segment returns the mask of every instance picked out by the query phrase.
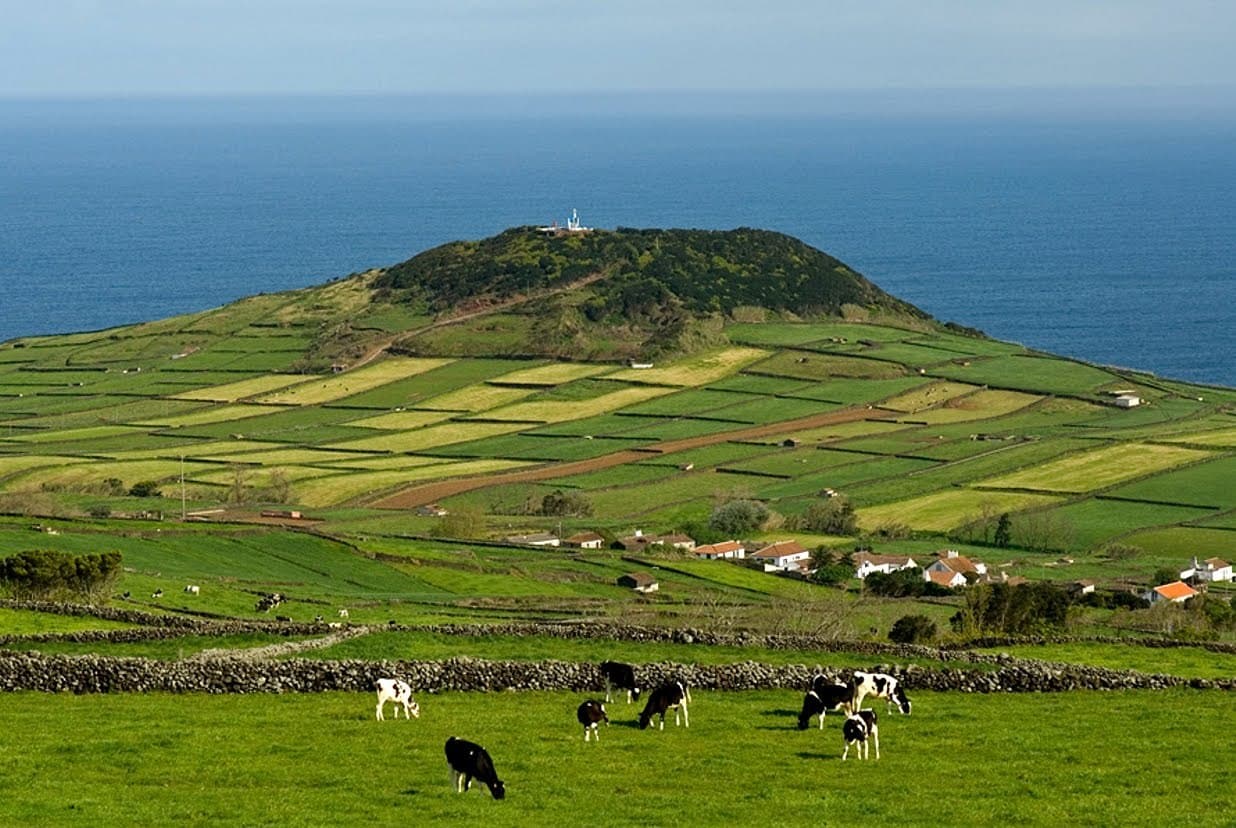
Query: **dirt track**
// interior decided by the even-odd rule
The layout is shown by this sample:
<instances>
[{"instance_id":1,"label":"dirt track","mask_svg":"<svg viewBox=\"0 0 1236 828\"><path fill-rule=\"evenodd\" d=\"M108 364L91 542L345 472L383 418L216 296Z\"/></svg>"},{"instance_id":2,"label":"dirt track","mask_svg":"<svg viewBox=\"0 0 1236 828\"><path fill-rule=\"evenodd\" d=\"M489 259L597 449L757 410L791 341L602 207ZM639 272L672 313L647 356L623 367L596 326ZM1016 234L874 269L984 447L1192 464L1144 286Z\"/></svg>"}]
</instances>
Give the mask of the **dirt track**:
<instances>
[{"instance_id":1,"label":"dirt track","mask_svg":"<svg viewBox=\"0 0 1236 828\"><path fill-rule=\"evenodd\" d=\"M370 504L378 508L399 509L413 508L476 489L513 483L532 482L569 475L595 471L648 458L655 454L664 454L737 440L748 440L790 432L867 419L884 419L865 407L832 412L776 423L742 428L737 430L653 444L638 450L622 451L587 460L554 464L518 471L441 481L414 486Z\"/></svg>"}]
</instances>

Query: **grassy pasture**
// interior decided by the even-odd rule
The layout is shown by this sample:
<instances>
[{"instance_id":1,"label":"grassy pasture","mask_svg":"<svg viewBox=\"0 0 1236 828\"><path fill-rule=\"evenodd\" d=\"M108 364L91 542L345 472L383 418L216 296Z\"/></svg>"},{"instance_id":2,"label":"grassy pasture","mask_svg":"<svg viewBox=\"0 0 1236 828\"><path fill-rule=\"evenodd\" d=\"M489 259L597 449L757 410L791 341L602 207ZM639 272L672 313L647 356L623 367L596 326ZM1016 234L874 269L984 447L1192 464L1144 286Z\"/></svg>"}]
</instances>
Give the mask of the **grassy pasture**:
<instances>
[{"instance_id":1,"label":"grassy pasture","mask_svg":"<svg viewBox=\"0 0 1236 828\"><path fill-rule=\"evenodd\" d=\"M158 459L126 461L83 463L35 469L6 481L5 490L26 490L52 486L72 489L114 478L121 479L126 487L138 482L147 480L160 481L178 479L183 465L179 461ZM186 461L183 466L186 477L219 469L217 464Z\"/></svg>"},{"instance_id":2,"label":"grassy pasture","mask_svg":"<svg viewBox=\"0 0 1236 828\"><path fill-rule=\"evenodd\" d=\"M907 429L905 425L886 420L863 420L809 429L792 431L762 439L772 444L779 444L787 438L795 439L800 443L826 443L875 434L881 434Z\"/></svg>"},{"instance_id":3,"label":"grassy pasture","mask_svg":"<svg viewBox=\"0 0 1236 828\"><path fill-rule=\"evenodd\" d=\"M479 441L462 443L430 449L435 455L473 458L498 457L529 460L552 461L582 460L628 449L635 445L629 441L604 438L557 437L531 436L524 434L507 434Z\"/></svg>"},{"instance_id":4,"label":"grassy pasture","mask_svg":"<svg viewBox=\"0 0 1236 828\"><path fill-rule=\"evenodd\" d=\"M749 458L766 455L780 449L773 449L766 445L746 443L723 442L697 448L663 454L640 462L641 465L654 465L679 467L691 464L698 468L705 468L730 463L740 462Z\"/></svg>"},{"instance_id":5,"label":"grassy pasture","mask_svg":"<svg viewBox=\"0 0 1236 828\"><path fill-rule=\"evenodd\" d=\"M867 456L850 452L844 452L818 448L797 448L793 449L782 449L777 452L735 462L724 463L722 469L776 477L791 478L814 474L823 469L828 469L869 460Z\"/></svg>"},{"instance_id":6,"label":"grassy pasture","mask_svg":"<svg viewBox=\"0 0 1236 828\"><path fill-rule=\"evenodd\" d=\"M1226 529L1202 527L1171 527L1141 531L1125 537L1122 541L1142 548L1145 552L1137 560L1152 560L1155 565L1181 565L1194 555L1202 559L1209 557L1219 557L1230 562L1236 560L1236 532Z\"/></svg>"},{"instance_id":7,"label":"grassy pasture","mask_svg":"<svg viewBox=\"0 0 1236 828\"><path fill-rule=\"evenodd\" d=\"M671 393L669 388L632 386L619 388L603 395L587 399L569 401L546 399L532 400L518 403L486 412L485 417L503 420L557 422L578 419L600 415Z\"/></svg>"},{"instance_id":8,"label":"grassy pasture","mask_svg":"<svg viewBox=\"0 0 1236 828\"><path fill-rule=\"evenodd\" d=\"M679 473L676 469L670 466L658 466L638 464L628 464L598 471L555 478L545 481L551 485L587 490L606 489L614 487L648 483L665 479Z\"/></svg>"},{"instance_id":9,"label":"grassy pasture","mask_svg":"<svg viewBox=\"0 0 1236 828\"><path fill-rule=\"evenodd\" d=\"M5 439L10 442L35 444L44 443L70 443L137 434L141 433L141 429L133 427L116 425L96 425L57 431L17 434Z\"/></svg>"},{"instance_id":10,"label":"grassy pasture","mask_svg":"<svg viewBox=\"0 0 1236 828\"><path fill-rule=\"evenodd\" d=\"M1076 550L1090 549L1126 534L1149 527L1168 525L1200 519L1213 513L1210 509L1108 500L1103 498L1091 498L1086 500L1061 506L1047 513L1067 520L1073 529L1073 538L1070 548Z\"/></svg>"},{"instance_id":11,"label":"grassy pasture","mask_svg":"<svg viewBox=\"0 0 1236 828\"><path fill-rule=\"evenodd\" d=\"M1236 457L1229 456L1201 463L1176 471L1165 472L1118 488L1109 493L1114 496L1174 503L1180 503L1221 508L1236 508L1236 489L1231 485L1236 479Z\"/></svg>"},{"instance_id":12,"label":"grassy pasture","mask_svg":"<svg viewBox=\"0 0 1236 828\"><path fill-rule=\"evenodd\" d=\"M423 373L450 363L450 359L397 357L390 357L380 361L332 377L315 379L299 385L291 386L258 397L258 401L275 404L312 405L338 400L398 380Z\"/></svg>"},{"instance_id":13,"label":"grassy pasture","mask_svg":"<svg viewBox=\"0 0 1236 828\"><path fill-rule=\"evenodd\" d=\"M916 388L881 402L881 408L904 413L912 413L942 405L956 398L968 395L979 390L976 386L950 382L934 382L929 385Z\"/></svg>"},{"instance_id":14,"label":"grassy pasture","mask_svg":"<svg viewBox=\"0 0 1236 828\"><path fill-rule=\"evenodd\" d=\"M1218 448L1231 448L1236 447L1236 427L1181 435L1171 438L1169 442L1179 442Z\"/></svg>"},{"instance_id":15,"label":"grassy pasture","mask_svg":"<svg viewBox=\"0 0 1236 828\"><path fill-rule=\"evenodd\" d=\"M1205 779L1236 762L1236 749L1225 735L1236 721L1232 706L1203 691L982 695L915 693L915 717L881 717L881 761L840 761L841 741L836 722L801 732L793 728L800 692L693 693L692 727L644 733L632 727L636 705L610 704L613 721L598 744L584 745L573 715L581 693L421 694L422 717L411 722L374 722L372 693L203 696L157 694L57 695L12 693L0 707L0 726L21 749L3 753L0 818L11 824L403 825L413 818L422 823L481 822L492 825L819 824L821 813L837 824L1071 824L1083 813L1104 824L1154 824L1180 808L1179 779ZM461 795L450 790L441 746L449 735L472 737L489 749L508 796L496 803L482 787ZM1236 801L1224 785L1209 785L1191 796L1191 822L1224 825ZM1205 707L1210 724L1182 742L1178 724ZM967 779L966 797L939 797L939 779ZM1103 739L1083 744L1077 733L1104 733ZM660 783L649 782L648 768L664 768ZM927 756L933 773L920 772Z\"/></svg>"},{"instance_id":16,"label":"grassy pasture","mask_svg":"<svg viewBox=\"0 0 1236 828\"><path fill-rule=\"evenodd\" d=\"M176 459L180 457L214 459L231 462L233 454L244 452L256 452L279 448L282 444L271 442L236 440L220 440L218 441L184 442L157 447L110 451L105 456L117 460Z\"/></svg>"},{"instance_id":17,"label":"grassy pasture","mask_svg":"<svg viewBox=\"0 0 1236 828\"><path fill-rule=\"evenodd\" d=\"M133 628L137 625L88 616L70 616L0 607L0 632L7 635L30 635L46 633L66 633L87 630L112 630Z\"/></svg>"},{"instance_id":18,"label":"grassy pasture","mask_svg":"<svg viewBox=\"0 0 1236 828\"><path fill-rule=\"evenodd\" d=\"M1043 358L1026 355L1008 355L972 361L968 366L949 364L935 366L928 371L933 375L969 383L1041 393L1076 395L1088 395L1105 385L1123 381L1118 377L1101 369L1081 363L1057 358Z\"/></svg>"},{"instance_id":19,"label":"grassy pasture","mask_svg":"<svg viewBox=\"0 0 1236 828\"><path fill-rule=\"evenodd\" d=\"M794 392L813 387L812 385L799 380L757 375L740 374L724 378L707 386L707 390L739 392L753 394L794 396Z\"/></svg>"},{"instance_id":20,"label":"grassy pasture","mask_svg":"<svg viewBox=\"0 0 1236 828\"><path fill-rule=\"evenodd\" d=\"M179 399L232 403L245 398L256 396L315 378L293 374L276 374L249 378L222 385L180 392L174 396Z\"/></svg>"},{"instance_id":21,"label":"grassy pasture","mask_svg":"<svg viewBox=\"0 0 1236 828\"><path fill-rule=\"evenodd\" d=\"M709 415L725 419L725 408L753 399L748 394L699 388L695 388L631 406L625 413L634 415L675 417L684 416L700 416Z\"/></svg>"},{"instance_id":22,"label":"grassy pasture","mask_svg":"<svg viewBox=\"0 0 1236 828\"><path fill-rule=\"evenodd\" d=\"M911 458L887 457L866 458L862 455L854 454L854 462L833 467L814 473L798 475L785 480L751 481L757 497L786 498L814 495L826 488L838 490L850 497L857 503L869 502L858 495L860 489L850 489L871 481L887 479L900 483L907 475L931 468L933 464L929 461ZM782 505L780 509L796 512Z\"/></svg>"},{"instance_id":23,"label":"grassy pasture","mask_svg":"<svg viewBox=\"0 0 1236 828\"><path fill-rule=\"evenodd\" d=\"M781 351L747 368L748 373L814 381L818 382L834 378L865 379L891 379L903 376L906 370L898 364L840 355L805 351Z\"/></svg>"},{"instance_id":24,"label":"grassy pasture","mask_svg":"<svg viewBox=\"0 0 1236 828\"><path fill-rule=\"evenodd\" d=\"M182 428L241 420L279 412L287 409L281 406L246 403L236 403L216 406L183 414L165 417L152 417L141 424L166 428Z\"/></svg>"},{"instance_id":25,"label":"grassy pasture","mask_svg":"<svg viewBox=\"0 0 1236 828\"><path fill-rule=\"evenodd\" d=\"M8 456L0 455L0 479L33 469L49 467L59 467L86 461L82 458L69 456L47 455L33 455L17 454Z\"/></svg>"},{"instance_id":26,"label":"grassy pasture","mask_svg":"<svg viewBox=\"0 0 1236 828\"><path fill-rule=\"evenodd\" d=\"M652 419L631 417L635 427L621 433L622 437L647 442L666 441L697 437L731 431L745 426L738 424L722 420L709 420L688 418L670 419ZM643 420L647 425L638 425Z\"/></svg>"},{"instance_id":27,"label":"grassy pasture","mask_svg":"<svg viewBox=\"0 0 1236 828\"><path fill-rule=\"evenodd\" d=\"M792 347L831 338L853 340L864 339L883 342L895 342L916 334L912 331L883 326L837 322L792 323L779 321L775 323L740 323L728 325L725 330L731 341L746 344L779 348Z\"/></svg>"},{"instance_id":28,"label":"grassy pasture","mask_svg":"<svg viewBox=\"0 0 1236 828\"><path fill-rule=\"evenodd\" d=\"M1006 652L1016 657L1104 667L1114 669L1130 669L1151 674L1167 674L1184 677L1216 679L1236 677L1236 656L1208 651L1199 647L1154 648L1093 642L1076 642L1065 644L1033 645L1016 645L990 649L986 652Z\"/></svg>"},{"instance_id":29,"label":"grassy pasture","mask_svg":"<svg viewBox=\"0 0 1236 828\"><path fill-rule=\"evenodd\" d=\"M756 348L732 347L698 354L675 363L649 369L627 369L613 373L610 378L644 383L680 386L698 386L714 382L737 372L746 366L768 355L768 351Z\"/></svg>"},{"instance_id":30,"label":"grassy pasture","mask_svg":"<svg viewBox=\"0 0 1236 828\"><path fill-rule=\"evenodd\" d=\"M915 419L931 425L989 419L1006 415L1027 407L1037 402L1042 398L1018 392L995 390L981 390L974 393L950 399L937 408L916 414Z\"/></svg>"},{"instance_id":31,"label":"grassy pasture","mask_svg":"<svg viewBox=\"0 0 1236 828\"><path fill-rule=\"evenodd\" d=\"M489 382L502 385L530 385L553 386L613 371L612 366L604 365L567 363L551 363L507 372L492 378Z\"/></svg>"},{"instance_id":32,"label":"grassy pasture","mask_svg":"<svg viewBox=\"0 0 1236 828\"><path fill-rule=\"evenodd\" d=\"M431 398L418 405L419 408L477 414L499 406L511 404L527 397L534 393L534 389L518 387L502 387L484 384L478 384L459 389L452 392Z\"/></svg>"},{"instance_id":33,"label":"grassy pasture","mask_svg":"<svg viewBox=\"0 0 1236 828\"><path fill-rule=\"evenodd\" d=\"M932 366L958 358L958 354L954 351L938 349L929 345L903 342L876 342L874 347L864 346L853 353L873 359L884 360L915 368ZM824 345L823 350L829 350L828 346ZM814 346L805 346L810 350Z\"/></svg>"},{"instance_id":34,"label":"grassy pasture","mask_svg":"<svg viewBox=\"0 0 1236 828\"><path fill-rule=\"evenodd\" d=\"M429 411L413 410L390 412L355 420L348 421L351 426L389 430L409 430L441 422L454 416L453 412L445 411Z\"/></svg>"},{"instance_id":35,"label":"grassy pasture","mask_svg":"<svg viewBox=\"0 0 1236 828\"><path fill-rule=\"evenodd\" d=\"M26 428L67 429L102 424L138 424L150 418L164 417L186 413L205 408L205 403L163 399L117 399L112 405L104 404L98 409L91 409L13 420L13 424Z\"/></svg>"},{"instance_id":36,"label":"grassy pasture","mask_svg":"<svg viewBox=\"0 0 1236 828\"><path fill-rule=\"evenodd\" d=\"M983 504L989 504L997 512L1013 512L1032 507L1048 505L1057 499L1046 495L1005 492L976 491L964 489L938 492L903 501L857 509L860 527L871 530L885 523L903 523L917 530L945 532L961 524L977 513Z\"/></svg>"},{"instance_id":37,"label":"grassy pasture","mask_svg":"<svg viewBox=\"0 0 1236 828\"><path fill-rule=\"evenodd\" d=\"M759 397L712 412L712 416L754 424L768 424L811 416L838 409L837 405L818 401L793 398Z\"/></svg>"},{"instance_id":38,"label":"grassy pasture","mask_svg":"<svg viewBox=\"0 0 1236 828\"><path fill-rule=\"evenodd\" d=\"M1055 461L993 479L982 481L982 485L991 488L1013 488L1080 493L1102 489L1123 481L1204 459L1208 456L1207 452L1171 446L1143 444L1120 444L1091 451L1072 454Z\"/></svg>"},{"instance_id":39,"label":"grassy pasture","mask_svg":"<svg viewBox=\"0 0 1236 828\"><path fill-rule=\"evenodd\" d=\"M482 359L461 359L411 377L389 383L334 401L331 405L364 408L387 409L401 407L412 407L427 399L479 383L509 372L513 369L533 364L522 360Z\"/></svg>"},{"instance_id":40,"label":"grassy pasture","mask_svg":"<svg viewBox=\"0 0 1236 828\"><path fill-rule=\"evenodd\" d=\"M334 505L393 488L422 481L489 473L517 468L525 464L517 461L502 459L481 459L449 463L439 463L415 465L409 468L338 474L332 474L298 482L293 490L296 501L306 506L315 507ZM329 474L327 470L318 467L317 471Z\"/></svg>"}]
</instances>

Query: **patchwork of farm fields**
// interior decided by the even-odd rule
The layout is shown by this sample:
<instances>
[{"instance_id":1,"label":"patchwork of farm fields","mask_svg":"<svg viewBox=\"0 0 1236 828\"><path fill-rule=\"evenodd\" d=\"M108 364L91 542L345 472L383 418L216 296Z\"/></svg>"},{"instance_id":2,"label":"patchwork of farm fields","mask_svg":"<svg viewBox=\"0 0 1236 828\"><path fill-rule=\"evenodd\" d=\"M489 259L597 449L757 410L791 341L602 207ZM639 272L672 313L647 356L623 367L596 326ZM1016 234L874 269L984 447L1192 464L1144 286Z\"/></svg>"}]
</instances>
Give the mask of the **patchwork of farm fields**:
<instances>
[{"instance_id":1,"label":"patchwork of farm fields","mask_svg":"<svg viewBox=\"0 0 1236 828\"><path fill-rule=\"evenodd\" d=\"M628 531L632 523L702 524L719 497L755 496L780 515L799 516L827 492L841 493L858 506L861 529L901 523L918 533L947 535L983 512L1038 513L1047 508L1077 528L1060 548L1081 552L1130 535L1188 527L1236 507L1227 485L1235 460L1228 395L1182 383L1143 383L1143 377L1027 352L1016 345L937 332L844 322L744 323L727 327L732 345L645 367L526 359L380 355L339 374L245 363L270 353L280 363L311 344L313 310L295 293L183 318L110 332L0 344L0 498L60 498L75 505L104 503L142 482L163 495L148 500L156 511L203 510L224 507L329 509L368 503L399 509L442 497L469 508L519 500L500 493L524 485L527 496L570 487L587 499L590 515L568 519L566 528ZM1107 405L1115 391L1137 392L1145 404L1126 412ZM490 535L509 529L509 515L489 514ZM530 514L526 529L549 528ZM357 298L341 287L340 302Z\"/></svg>"}]
</instances>

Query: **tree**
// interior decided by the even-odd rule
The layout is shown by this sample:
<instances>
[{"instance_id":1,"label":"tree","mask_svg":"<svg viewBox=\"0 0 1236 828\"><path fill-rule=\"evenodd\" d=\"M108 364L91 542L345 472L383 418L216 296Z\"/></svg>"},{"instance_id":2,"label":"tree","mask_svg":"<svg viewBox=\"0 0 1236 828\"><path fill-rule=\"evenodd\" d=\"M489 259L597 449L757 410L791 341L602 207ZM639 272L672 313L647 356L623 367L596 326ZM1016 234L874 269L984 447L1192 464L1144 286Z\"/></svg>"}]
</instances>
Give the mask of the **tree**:
<instances>
[{"instance_id":1,"label":"tree","mask_svg":"<svg viewBox=\"0 0 1236 828\"><path fill-rule=\"evenodd\" d=\"M709 519L709 527L721 534L730 537L738 537L759 529L768 517L768 511L764 504L754 500L732 500L717 506L712 512Z\"/></svg>"},{"instance_id":2,"label":"tree","mask_svg":"<svg viewBox=\"0 0 1236 828\"><path fill-rule=\"evenodd\" d=\"M52 598L65 593L93 597L109 589L121 573L121 556L119 552L74 556L52 550L31 550L0 560L0 581L18 598Z\"/></svg>"},{"instance_id":3,"label":"tree","mask_svg":"<svg viewBox=\"0 0 1236 828\"><path fill-rule=\"evenodd\" d=\"M560 490L556 490L543 497L538 510L539 514L547 516L575 516L584 517L592 514L592 506L590 502L584 495L574 492L564 492Z\"/></svg>"},{"instance_id":4,"label":"tree","mask_svg":"<svg viewBox=\"0 0 1236 828\"><path fill-rule=\"evenodd\" d=\"M845 496L836 496L815 502L808 506L801 519L802 528L810 531L836 535L851 535L857 531L857 520L853 506Z\"/></svg>"},{"instance_id":5,"label":"tree","mask_svg":"<svg viewBox=\"0 0 1236 828\"><path fill-rule=\"evenodd\" d=\"M291 483L286 472L282 469L276 469L271 471L268 477L269 484L268 497L270 502L277 503L288 503L291 499Z\"/></svg>"},{"instance_id":6,"label":"tree","mask_svg":"<svg viewBox=\"0 0 1236 828\"><path fill-rule=\"evenodd\" d=\"M1011 519L1009 513L1005 512L1000 515L996 527L993 541L996 546L1001 548L1005 548L1009 546L1011 541Z\"/></svg>"},{"instance_id":7,"label":"tree","mask_svg":"<svg viewBox=\"0 0 1236 828\"><path fill-rule=\"evenodd\" d=\"M135 497L158 497L162 495L158 483L154 481L141 481L133 485L129 491L129 495Z\"/></svg>"},{"instance_id":8,"label":"tree","mask_svg":"<svg viewBox=\"0 0 1236 828\"><path fill-rule=\"evenodd\" d=\"M440 518L435 522L433 534L439 537L461 539L481 538L485 526L484 515L478 508L470 506L457 506L451 508L447 515Z\"/></svg>"},{"instance_id":9,"label":"tree","mask_svg":"<svg viewBox=\"0 0 1236 828\"><path fill-rule=\"evenodd\" d=\"M1180 580L1179 571L1170 567L1160 567L1155 570L1152 576L1152 586L1170 583Z\"/></svg>"},{"instance_id":10,"label":"tree","mask_svg":"<svg viewBox=\"0 0 1236 828\"><path fill-rule=\"evenodd\" d=\"M242 504L248 500L250 471L247 467L239 464L235 464L231 466L232 476L232 481L229 487L228 496L228 501L235 504Z\"/></svg>"},{"instance_id":11,"label":"tree","mask_svg":"<svg viewBox=\"0 0 1236 828\"><path fill-rule=\"evenodd\" d=\"M937 634L937 627L934 621L923 615L918 614L903 616L894 623L888 635L889 639L897 643L910 644L929 643L934 640Z\"/></svg>"}]
</instances>

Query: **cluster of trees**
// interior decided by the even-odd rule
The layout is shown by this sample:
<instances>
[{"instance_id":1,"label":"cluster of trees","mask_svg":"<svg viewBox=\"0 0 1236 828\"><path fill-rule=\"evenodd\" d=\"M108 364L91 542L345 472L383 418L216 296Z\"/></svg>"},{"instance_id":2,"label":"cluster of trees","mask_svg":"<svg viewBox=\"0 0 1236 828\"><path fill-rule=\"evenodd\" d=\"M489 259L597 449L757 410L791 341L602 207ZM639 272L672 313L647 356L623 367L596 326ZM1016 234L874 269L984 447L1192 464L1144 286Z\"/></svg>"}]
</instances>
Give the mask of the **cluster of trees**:
<instances>
[{"instance_id":1,"label":"cluster of trees","mask_svg":"<svg viewBox=\"0 0 1236 828\"><path fill-rule=\"evenodd\" d=\"M586 496L577 492L565 492L560 489L544 495L534 513L545 516L566 517L586 517L592 514L593 508L591 503Z\"/></svg>"},{"instance_id":2,"label":"cluster of trees","mask_svg":"<svg viewBox=\"0 0 1236 828\"><path fill-rule=\"evenodd\" d=\"M760 529L769 518L769 511L762 502L748 499L733 499L720 504L713 509L708 520L708 529L716 536L727 538L737 538Z\"/></svg>"},{"instance_id":3,"label":"cluster of trees","mask_svg":"<svg viewBox=\"0 0 1236 828\"><path fill-rule=\"evenodd\" d=\"M890 630L888 637L892 642L907 644L928 644L934 641L938 632L936 623L926 616L919 614L902 616L894 624Z\"/></svg>"},{"instance_id":4,"label":"cluster of trees","mask_svg":"<svg viewBox=\"0 0 1236 828\"><path fill-rule=\"evenodd\" d=\"M922 569L915 567L895 571L891 573L872 572L864 580L864 589L871 595L896 598L952 595L953 591L924 578Z\"/></svg>"},{"instance_id":5,"label":"cluster of trees","mask_svg":"<svg viewBox=\"0 0 1236 828\"><path fill-rule=\"evenodd\" d=\"M950 620L953 630L967 636L990 634L1024 635L1057 630L1067 625L1071 598L1065 590L1046 582L1035 582L1013 586L1001 583L971 585L964 592L963 606Z\"/></svg>"},{"instance_id":6,"label":"cluster of trees","mask_svg":"<svg viewBox=\"0 0 1236 828\"><path fill-rule=\"evenodd\" d=\"M837 495L812 502L801 515L792 516L786 520L786 528L836 535L852 535L857 533L857 517L852 503L845 496Z\"/></svg>"},{"instance_id":7,"label":"cluster of trees","mask_svg":"<svg viewBox=\"0 0 1236 828\"><path fill-rule=\"evenodd\" d=\"M0 559L0 582L13 597L23 599L45 599L68 595L94 597L105 593L113 586L121 571L122 555L118 552L75 556L51 550L31 550Z\"/></svg>"}]
</instances>

